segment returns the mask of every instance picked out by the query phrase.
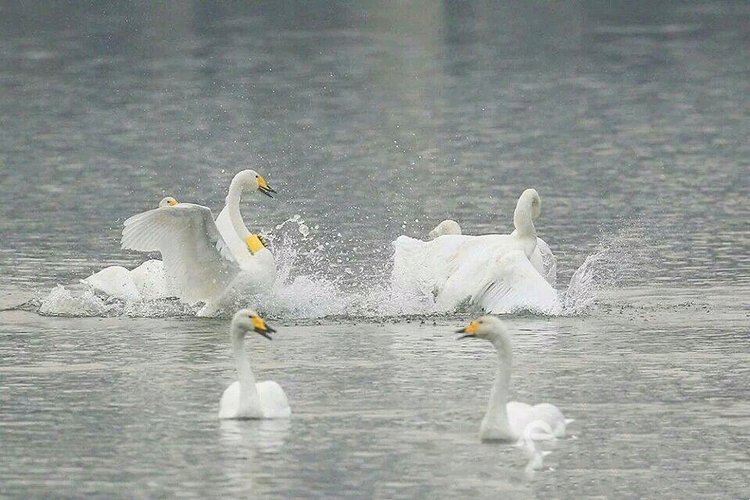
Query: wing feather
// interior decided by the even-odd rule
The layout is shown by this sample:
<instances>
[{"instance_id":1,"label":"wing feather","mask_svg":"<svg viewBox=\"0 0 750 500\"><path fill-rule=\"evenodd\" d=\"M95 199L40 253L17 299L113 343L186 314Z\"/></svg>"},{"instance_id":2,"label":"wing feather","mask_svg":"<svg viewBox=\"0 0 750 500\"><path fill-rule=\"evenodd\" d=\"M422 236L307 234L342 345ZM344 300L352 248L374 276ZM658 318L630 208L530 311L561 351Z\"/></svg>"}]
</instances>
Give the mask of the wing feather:
<instances>
[{"instance_id":1,"label":"wing feather","mask_svg":"<svg viewBox=\"0 0 750 500\"><path fill-rule=\"evenodd\" d=\"M495 314L510 313L521 310L544 314L559 314L561 310L561 305L557 291L550 284L534 267L522 251L513 251L504 254L497 261L496 265L492 266L485 275L485 285L480 285L478 293L471 299L488 312Z\"/></svg>"},{"instance_id":2,"label":"wing feather","mask_svg":"<svg viewBox=\"0 0 750 500\"><path fill-rule=\"evenodd\" d=\"M134 215L125 221L121 243L122 248L145 252L161 252L167 280L174 284L179 297L186 302L208 301L217 297L231 281L238 269L236 263L219 250L222 241L209 208L189 203L182 203L174 206L158 208Z\"/></svg>"}]
</instances>

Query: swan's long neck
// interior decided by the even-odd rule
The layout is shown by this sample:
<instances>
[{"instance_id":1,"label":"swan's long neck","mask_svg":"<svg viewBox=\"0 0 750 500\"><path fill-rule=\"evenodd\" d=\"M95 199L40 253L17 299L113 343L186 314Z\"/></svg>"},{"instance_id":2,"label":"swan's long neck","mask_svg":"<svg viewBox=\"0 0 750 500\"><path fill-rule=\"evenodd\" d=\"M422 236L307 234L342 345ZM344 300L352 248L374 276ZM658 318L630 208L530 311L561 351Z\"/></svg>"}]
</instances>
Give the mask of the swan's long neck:
<instances>
[{"instance_id":1,"label":"swan's long neck","mask_svg":"<svg viewBox=\"0 0 750 500\"><path fill-rule=\"evenodd\" d=\"M514 224L517 234L521 237L531 237L536 238L536 232L532 215L532 208L530 203L523 203L520 199L514 212Z\"/></svg>"},{"instance_id":2,"label":"swan's long neck","mask_svg":"<svg viewBox=\"0 0 750 500\"><path fill-rule=\"evenodd\" d=\"M494 422L496 426L511 435L507 411L507 402L510 383L512 355L509 350L501 346L502 339L496 338L491 341L497 350L498 358L498 362L495 379L491 392L487 413L485 417L487 421Z\"/></svg>"},{"instance_id":3,"label":"swan's long neck","mask_svg":"<svg viewBox=\"0 0 750 500\"><path fill-rule=\"evenodd\" d=\"M240 386L240 395L239 408L244 409L255 409L260 410L260 402L256 386L256 382L247 356L244 349L244 337L233 330L232 333L232 345L238 373L238 378Z\"/></svg>"},{"instance_id":4,"label":"swan's long neck","mask_svg":"<svg viewBox=\"0 0 750 500\"><path fill-rule=\"evenodd\" d=\"M230 185L228 194L225 200L225 208L227 211L230 221L236 232L243 240L250 234L244 222L240 209L240 203L243 190L242 182L235 178Z\"/></svg>"},{"instance_id":5,"label":"swan's long neck","mask_svg":"<svg viewBox=\"0 0 750 500\"><path fill-rule=\"evenodd\" d=\"M513 234L521 244L524 252L529 259L536 248L537 240L536 232L533 220L533 213L531 203L521 198L518 203L514 212L514 222L515 230Z\"/></svg>"}]
</instances>

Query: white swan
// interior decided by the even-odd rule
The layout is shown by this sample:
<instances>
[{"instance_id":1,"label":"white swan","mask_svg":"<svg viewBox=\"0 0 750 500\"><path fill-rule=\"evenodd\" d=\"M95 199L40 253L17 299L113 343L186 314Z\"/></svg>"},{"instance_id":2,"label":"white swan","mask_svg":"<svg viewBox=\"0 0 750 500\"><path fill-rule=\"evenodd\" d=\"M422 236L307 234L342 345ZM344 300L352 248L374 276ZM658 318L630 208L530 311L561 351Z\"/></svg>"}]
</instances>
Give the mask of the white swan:
<instances>
[{"instance_id":1,"label":"white swan","mask_svg":"<svg viewBox=\"0 0 750 500\"><path fill-rule=\"evenodd\" d=\"M557 293L548 280L534 265L535 260L544 271L544 254L537 255L538 240L533 220L540 215L541 200L535 189L526 189L520 197L514 212L514 231L510 234L493 234L478 236L447 234L427 242L403 236L395 241L394 267L392 278L394 289L434 296L437 309L443 311L451 311L467 298L492 313L508 313L522 308L545 314L558 314L562 307ZM546 267L554 273L554 257L550 251ZM545 242L542 248L549 249Z\"/></svg>"},{"instance_id":2,"label":"white swan","mask_svg":"<svg viewBox=\"0 0 750 500\"><path fill-rule=\"evenodd\" d=\"M230 334L239 380L234 382L223 392L220 402L219 419L261 419L290 418L291 412L286 395L280 385L273 381L256 382L247 356L244 349L245 336L249 331L254 331L271 340L270 333L276 332L255 312L249 309L242 309L235 314L231 323Z\"/></svg>"},{"instance_id":3,"label":"white swan","mask_svg":"<svg viewBox=\"0 0 750 500\"><path fill-rule=\"evenodd\" d=\"M199 315L213 315L233 290L257 292L270 288L276 277L276 268L272 253L265 246L261 239L246 229L239 210L239 195L248 183L269 196L268 192L274 192L263 178L254 171L246 170L236 175L232 183L226 206L222 213L228 213L229 220L237 223L224 227L224 234L220 231L209 208L199 205L179 202L171 197L163 198L158 208L135 215L125 221L121 243L122 248L145 252L156 251L161 253L168 287L182 300L189 303L203 302L204 306L198 311ZM240 237L239 232L243 227L244 231Z\"/></svg>"},{"instance_id":4,"label":"white swan","mask_svg":"<svg viewBox=\"0 0 750 500\"><path fill-rule=\"evenodd\" d=\"M247 256L248 250L247 241L254 236L246 227L240 211L240 202L242 194L248 190L252 192L256 190L272 198L271 193L277 193L268 184L265 178L253 170L247 169L236 174L230 184L224 207L216 219L217 228L235 258L240 261ZM271 259L266 265L274 263Z\"/></svg>"},{"instance_id":5,"label":"white swan","mask_svg":"<svg viewBox=\"0 0 750 500\"><path fill-rule=\"evenodd\" d=\"M473 321L466 327L457 331L464 334L461 338L479 338L489 340L496 349L498 357L498 363L495 381L492 389L487 411L480 426L480 437L482 441L515 441L522 437L524 429L532 422L536 420L543 420L552 430L557 429L561 437L565 436L566 421L561 412L553 405L546 403L534 406L524 403L513 401L507 401L510 384L512 353L510 336L503 324L497 317L487 315ZM556 412L549 411L551 406Z\"/></svg>"}]
</instances>

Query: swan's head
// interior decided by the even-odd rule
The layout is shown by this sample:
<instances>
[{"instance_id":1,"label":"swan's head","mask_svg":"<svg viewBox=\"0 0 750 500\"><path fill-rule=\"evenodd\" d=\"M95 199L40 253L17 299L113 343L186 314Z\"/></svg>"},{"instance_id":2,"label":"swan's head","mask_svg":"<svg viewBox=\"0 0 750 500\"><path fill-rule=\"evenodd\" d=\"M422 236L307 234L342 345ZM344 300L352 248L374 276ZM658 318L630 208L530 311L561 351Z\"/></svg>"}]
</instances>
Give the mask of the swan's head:
<instances>
[{"instance_id":1,"label":"swan's head","mask_svg":"<svg viewBox=\"0 0 750 500\"><path fill-rule=\"evenodd\" d=\"M250 309L241 309L233 317L231 330L234 335L243 338L248 332L253 331L270 340L272 339L270 334L277 331L271 327L254 311Z\"/></svg>"},{"instance_id":2,"label":"swan's head","mask_svg":"<svg viewBox=\"0 0 750 500\"><path fill-rule=\"evenodd\" d=\"M510 341L510 335L506 329L503 322L495 316L485 315L471 322L465 328L457 330L457 333L464 333L460 338L477 338L489 340L500 350L508 354L511 352Z\"/></svg>"},{"instance_id":3,"label":"swan's head","mask_svg":"<svg viewBox=\"0 0 750 500\"><path fill-rule=\"evenodd\" d=\"M541 213L541 199L537 191L533 188L529 188L522 193L517 204L517 210L520 208L525 208L530 210L532 219L537 219Z\"/></svg>"},{"instance_id":4,"label":"swan's head","mask_svg":"<svg viewBox=\"0 0 750 500\"><path fill-rule=\"evenodd\" d=\"M163 198L159 203L159 208L170 207L177 205L179 202L174 198L170 196Z\"/></svg>"},{"instance_id":5,"label":"swan's head","mask_svg":"<svg viewBox=\"0 0 750 500\"><path fill-rule=\"evenodd\" d=\"M443 235L461 235L462 233L460 226L456 221L448 219L443 221L439 224L430 232L428 236L430 240L431 240Z\"/></svg>"},{"instance_id":6,"label":"swan's head","mask_svg":"<svg viewBox=\"0 0 750 500\"><path fill-rule=\"evenodd\" d=\"M271 193L277 193L274 189L270 187L266 179L257 172L251 169L240 171L233 179L232 184L239 184L242 188L242 190L257 190L266 195L272 197Z\"/></svg>"}]
</instances>

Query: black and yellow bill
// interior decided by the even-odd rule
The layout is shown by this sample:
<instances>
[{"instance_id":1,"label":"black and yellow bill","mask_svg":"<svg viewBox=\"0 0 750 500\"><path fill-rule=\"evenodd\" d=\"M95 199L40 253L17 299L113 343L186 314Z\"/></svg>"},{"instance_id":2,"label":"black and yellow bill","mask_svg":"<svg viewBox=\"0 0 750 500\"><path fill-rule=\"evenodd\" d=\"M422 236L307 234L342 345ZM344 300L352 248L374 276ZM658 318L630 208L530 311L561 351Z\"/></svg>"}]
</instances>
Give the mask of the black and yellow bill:
<instances>
[{"instance_id":1,"label":"black and yellow bill","mask_svg":"<svg viewBox=\"0 0 750 500\"><path fill-rule=\"evenodd\" d=\"M264 177L259 175L257 178L258 188L262 193L272 198L274 197L269 193L278 193L274 189L270 187L268 183Z\"/></svg>"},{"instance_id":2,"label":"black and yellow bill","mask_svg":"<svg viewBox=\"0 0 750 500\"><path fill-rule=\"evenodd\" d=\"M475 320L471 322L465 327L456 331L456 333L461 333L465 334L458 338L460 339L471 337L475 337L477 332L479 328L479 322Z\"/></svg>"},{"instance_id":3,"label":"black and yellow bill","mask_svg":"<svg viewBox=\"0 0 750 500\"><path fill-rule=\"evenodd\" d=\"M277 331L271 327L266 323L264 319L257 315L255 315L250 317L254 327L254 331L259 334L270 340L272 340L270 333L274 333Z\"/></svg>"}]
</instances>

